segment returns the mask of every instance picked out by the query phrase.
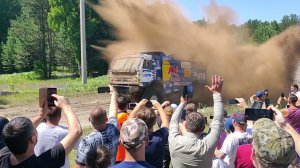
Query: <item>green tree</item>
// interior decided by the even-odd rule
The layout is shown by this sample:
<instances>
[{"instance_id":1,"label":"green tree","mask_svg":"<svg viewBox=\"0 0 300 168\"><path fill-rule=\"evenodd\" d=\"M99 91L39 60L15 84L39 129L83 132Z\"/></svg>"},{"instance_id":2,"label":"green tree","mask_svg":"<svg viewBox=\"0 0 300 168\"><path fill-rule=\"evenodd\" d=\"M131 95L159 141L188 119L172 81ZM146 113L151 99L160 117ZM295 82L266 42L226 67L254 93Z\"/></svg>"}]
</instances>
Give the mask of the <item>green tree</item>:
<instances>
[{"instance_id":1,"label":"green tree","mask_svg":"<svg viewBox=\"0 0 300 168\"><path fill-rule=\"evenodd\" d=\"M281 32L282 31L283 31L289 27L293 25L299 24L300 22L300 17L295 14L292 14L288 15L283 16L282 20L281 18L281 23L279 24Z\"/></svg>"},{"instance_id":2,"label":"green tree","mask_svg":"<svg viewBox=\"0 0 300 168\"><path fill-rule=\"evenodd\" d=\"M3 57L2 61L5 72L10 73L17 72L30 71L34 70L43 78L47 78L51 77L51 73L48 59L50 59L53 48L51 48L51 42L52 38L51 31L48 27L47 20L47 16L49 9L49 5L47 0L33 0L29 1L25 0L20 0L21 10L21 15L11 22L12 23L8 33L8 38L7 42L3 45Z\"/></svg>"},{"instance_id":3,"label":"green tree","mask_svg":"<svg viewBox=\"0 0 300 168\"><path fill-rule=\"evenodd\" d=\"M68 40L68 44L67 49L72 49L71 55L65 55L76 60L68 61L77 64L72 67L80 67L80 35L79 12L79 0L72 0L72 4L69 0L49 0L51 10L48 15L48 20L49 26L56 32L61 31L66 32ZM114 40L115 38L113 33L113 29L96 14L90 7L86 6L86 29L87 51L88 73L93 74L97 73L99 75L107 73L107 65L101 58L101 53L100 53L92 48L91 45L97 45L102 47L106 45L98 42L101 41ZM98 1L94 0L92 2L96 3ZM68 60L67 58L63 60Z\"/></svg>"},{"instance_id":4,"label":"green tree","mask_svg":"<svg viewBox=\"0 0 300 168\"><path fill-rule=\"evenodd\" d=\"M255 41L256 41L260 43L266 42L268 40L272 37L277 34L277 32L269 22L265 22L263 23L258 25L257 29L255 30L254 35Z\"/></svg>"},{"instance_id":5,"label":"green tree","mask_svg":"<svg viewBox=\"0 0 300 168\"><path fill-rule=\"evenodd\" d=\"M0 0L0 74L3 73L2 64L2 54L1 56L2 51L1 44L5 43L7 38L8 32L8 30L11 24L10 22L11 20L16 18L20 13L21 9L20 10L20 5L19 0Z\"/></svg>"}]
</instances>

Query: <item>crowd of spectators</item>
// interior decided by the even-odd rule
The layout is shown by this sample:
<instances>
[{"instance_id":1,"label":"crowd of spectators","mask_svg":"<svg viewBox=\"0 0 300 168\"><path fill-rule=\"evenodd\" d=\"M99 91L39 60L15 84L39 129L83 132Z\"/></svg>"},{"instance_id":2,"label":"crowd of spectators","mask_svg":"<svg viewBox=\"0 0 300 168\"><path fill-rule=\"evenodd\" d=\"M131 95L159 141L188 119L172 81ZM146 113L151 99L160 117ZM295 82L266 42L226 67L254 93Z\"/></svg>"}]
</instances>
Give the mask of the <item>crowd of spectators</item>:
<instances>
[{"instance_id":1,"label":"crowd of spectators","mask_svg":"<svg viewBox=\"0 0 300 168\"><path fill-rule=\"evenodd\" d=\"M118 96L114 88L110 86L111 101L108 113L101 105L96 105L91 111L88 119L93 129L86 136L82 136L82 130L80 122L71 107L69 100L63 96L52 95L55 99L55 107L48 107L47 100L40 109L36 117L31 120L25 117L17 117L11 120L1 117L0 118L0 168L70 168L70 160L68 155L72 150L76 150L75 163L75 168L106 168L110 167L117 168L190 168L194 167L215 168L286 168L299 166L300 144L300 106L298 86L293 83L288 97L280 96L275 107L266 103L263 95L267 94L260 90L250 97L251 105L247 104L243 98L236 98L240 107L258 109L265 108L273 112L273 118L261 118L255 121L249 121L244 111L237 111L228 116L223 106L222 96L223 80L220 76L212 76L211 85L206 87L213 97L213 114L211 122L208 126L207 119L198 109L196 104L190 103L188 98L181 97L178 105L168 101L162 103L155 100L142 99L131 111L128 107L130 101L127 97ZM67 127L59 124L63 113L67 122Z\"/></svg>"}]
</instances>

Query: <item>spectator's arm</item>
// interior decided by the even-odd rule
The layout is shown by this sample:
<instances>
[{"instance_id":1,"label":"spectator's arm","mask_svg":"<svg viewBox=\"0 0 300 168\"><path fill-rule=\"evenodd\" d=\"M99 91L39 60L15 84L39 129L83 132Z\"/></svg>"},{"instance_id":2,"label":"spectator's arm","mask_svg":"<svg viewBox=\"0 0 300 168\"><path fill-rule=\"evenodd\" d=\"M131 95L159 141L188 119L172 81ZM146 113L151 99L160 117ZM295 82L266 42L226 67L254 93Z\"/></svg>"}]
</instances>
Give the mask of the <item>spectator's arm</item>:
<instances>
[{"instance_id":1,"label":"spectator's arm","mask_svg":"<svg viewBox=\"0 0 300 168\"><path fill-rule=\"evenodd\" d=\"M257 94L252 95L250 98L250 102L253 103L255 101L256 95Z\"/></svg>"},{"instance_id":2,"label":"spectator's arm","mask_svg":"<svg viewBox=\"0 0 300 168\"><path fill-rule=\"evenodd\" d=\"M135 118L137 117L137 114L140 109L144 108L148 100L146 99L142 99L135 107L130 113L128 119Z\"/></svg>"},{"instance_id":3,"label":"spectator's arm","mask_svg":"<svg viewBox=\"0 0 300 168\"><path fill-rule=\"evenodd\" d=\"M109 111L109 118L112 117L118 118L117 117L118 109L117 98L117 94L113 87L114 86L109 85L110 89L111 97L111 101Z\"/></svg>"},{"instance_id":4,"label":"spectator's arm","mask_svg":"<svg viewBox=\"0 0 300 168\"><path fill-rule=\"evenodd\" d=\"M240 103L236 105L243 107L244 109L248 108L248 106L244 99L242 98L234 98Z\"/></svg>"},{"instance_id":5,"label":"spectator's arm","mask_svg":"<svg viewBox=\"0 0 300 168\"><path fill-rule=\"evenodd\" d=\"M292 137L294 141L295 145L295 149L298 155L300 155L300 142L299 144L300 140L300 134L288 123L284 123L286 124L281 124L281 125Z\"/></svg>"},{"instance_id":6,"label":"spectator's arm","mask_svg":"<svg viewBox=\"0 0 300 168\"><path fill-rule=\"evenodd\" d=\"M38 114L34 119L33 117L32 122L35 128L37 128L37 127L43 120L46 116L49 111L48 105L46 100L45 103L44 102L43 107L40 107L39 110Z\"/></svg>"},{"instance_id":7,"label":"spectator's arm","mask_svg":"<svg viewBox=\"0 0 300 168\"><path fill-rule=\"evenodd\" d=\"M223 79L219 76L216 76L212 77L212 87L206 86L213 94L214 106L214 117L210 127L210 132L206 137L205 139L208 145L211 146L215 146L217 143L223 122L224 113L222 100L221 95L222 87L223 83Z\"/></svg>"},{"instance_id":8,"label":"spectator's arm","mask_svg":"<svg viewBox=\"0 0 300 168\"><path fill-rule=\"evenodd\" d=\"M63 110L66 117L68 128L68 133L60 143L62 144L65 150L66 157L69 154L75 145L77 141L78 141L82 134L82 129L78 119L74 112L72 110L68 99L62 96L60 96L55 94L51 95L57 99L54 102L56 106L61 108Z\"/></svg>"},{"instance_id":9,"label":"spectator's arm","mask_svg":"<svg viewBox=\"0 0 300 168\"><path fill-rule=\"evenodd\" d=\"M171 118L169 129L169 142L171 139L171 141L175 139L176 137L176 136L180 135L179 130L179 123L182 113L185 103L186 103L183 97L181 97L181 102L177 108L176 109Z\"/></svg>"},{"instance_id":10,"label":"spectator's arm","mask_svg":"<svg viewBox=\"0 0 300 168\"><path fill-rule=\"evenodd\" d=\"M169 128L169 121L166 114L165 113L161 105L155 100L151 100L152 103L154 108L157 109L158 112L160 116L162 122L161 127L164 127Z\"/></svg>"},{"instance_id":11,"label":"spectator's arm","mask_svg":"<svg viewBox=\"0 0 300 168\"><path fill-rule=\"evenodd\" d=\"M279 126L284 128L292 137L294 141L295 145L295 149L298 155L300 155L300 142L299 144L300 138L300 134L298 134L298 133L286 120L280 110L279 110L273 106L269 106L268 110L269 109L273 109L271 110L274 111L275 117L276 124L277 122Z\"/></svg>"}]
</instances>

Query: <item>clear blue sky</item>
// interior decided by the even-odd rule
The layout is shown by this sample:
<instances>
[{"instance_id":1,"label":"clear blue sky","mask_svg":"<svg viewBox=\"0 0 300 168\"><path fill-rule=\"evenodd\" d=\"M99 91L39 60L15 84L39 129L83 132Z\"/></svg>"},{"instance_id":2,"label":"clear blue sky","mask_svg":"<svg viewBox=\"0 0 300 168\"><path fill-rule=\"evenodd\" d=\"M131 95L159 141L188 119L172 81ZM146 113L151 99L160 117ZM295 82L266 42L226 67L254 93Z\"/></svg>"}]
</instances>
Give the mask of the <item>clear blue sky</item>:
<instances>
[{"instance_id":1,"label":"clear blue sky","mask_svg":"<svg viewBox=\"0 0 300 168\"><path fill-rule=\"evenodd\" d=\"M243 23L250 19L257 19L263 21L270 21L275 20L280 21L284 15L295 14L300 15L300 0L215 0L218 6L220 5L229 7L235 11L238 16L239 20L239 24ZM182 8L187 18L193 21L205 18L204 13L204 8L210 4L210 0L175 0L178 5Z\"/></svg>"}]
</instances>

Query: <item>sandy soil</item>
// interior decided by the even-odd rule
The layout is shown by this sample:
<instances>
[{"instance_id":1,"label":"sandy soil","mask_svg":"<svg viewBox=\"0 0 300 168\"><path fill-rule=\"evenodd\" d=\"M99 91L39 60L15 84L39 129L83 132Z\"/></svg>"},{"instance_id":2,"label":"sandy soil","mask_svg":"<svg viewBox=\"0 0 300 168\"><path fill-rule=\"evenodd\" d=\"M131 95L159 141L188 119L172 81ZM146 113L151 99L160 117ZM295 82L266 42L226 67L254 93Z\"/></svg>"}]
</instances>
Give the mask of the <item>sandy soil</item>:
<instances>
[{"instance_id":1,"label":"sandy soil","mask_svg":"<svg viewBox=\"0 0 300 168\"><path fill-rule=\"evenodd\" d=\"M87 94L89 95L85 95L74 97L69 97L70 103L71 101L71 106L74 111L78 117L82 125L82 127L88 127L89 125L88 119L89 113L94 107L98 104L102 105L108 111L110 100L110 95L108 94ZM30 104L23 104L21 103L17 106L1 106L0 112L0 116L3 116L8 118L11 119L15 117L24 116L29 118L33 118L37 114L38 108L38 102ZM66 121L64 117L64 115L61 121L61 125L66 125Z\"/></svg>"}]
</instances>

